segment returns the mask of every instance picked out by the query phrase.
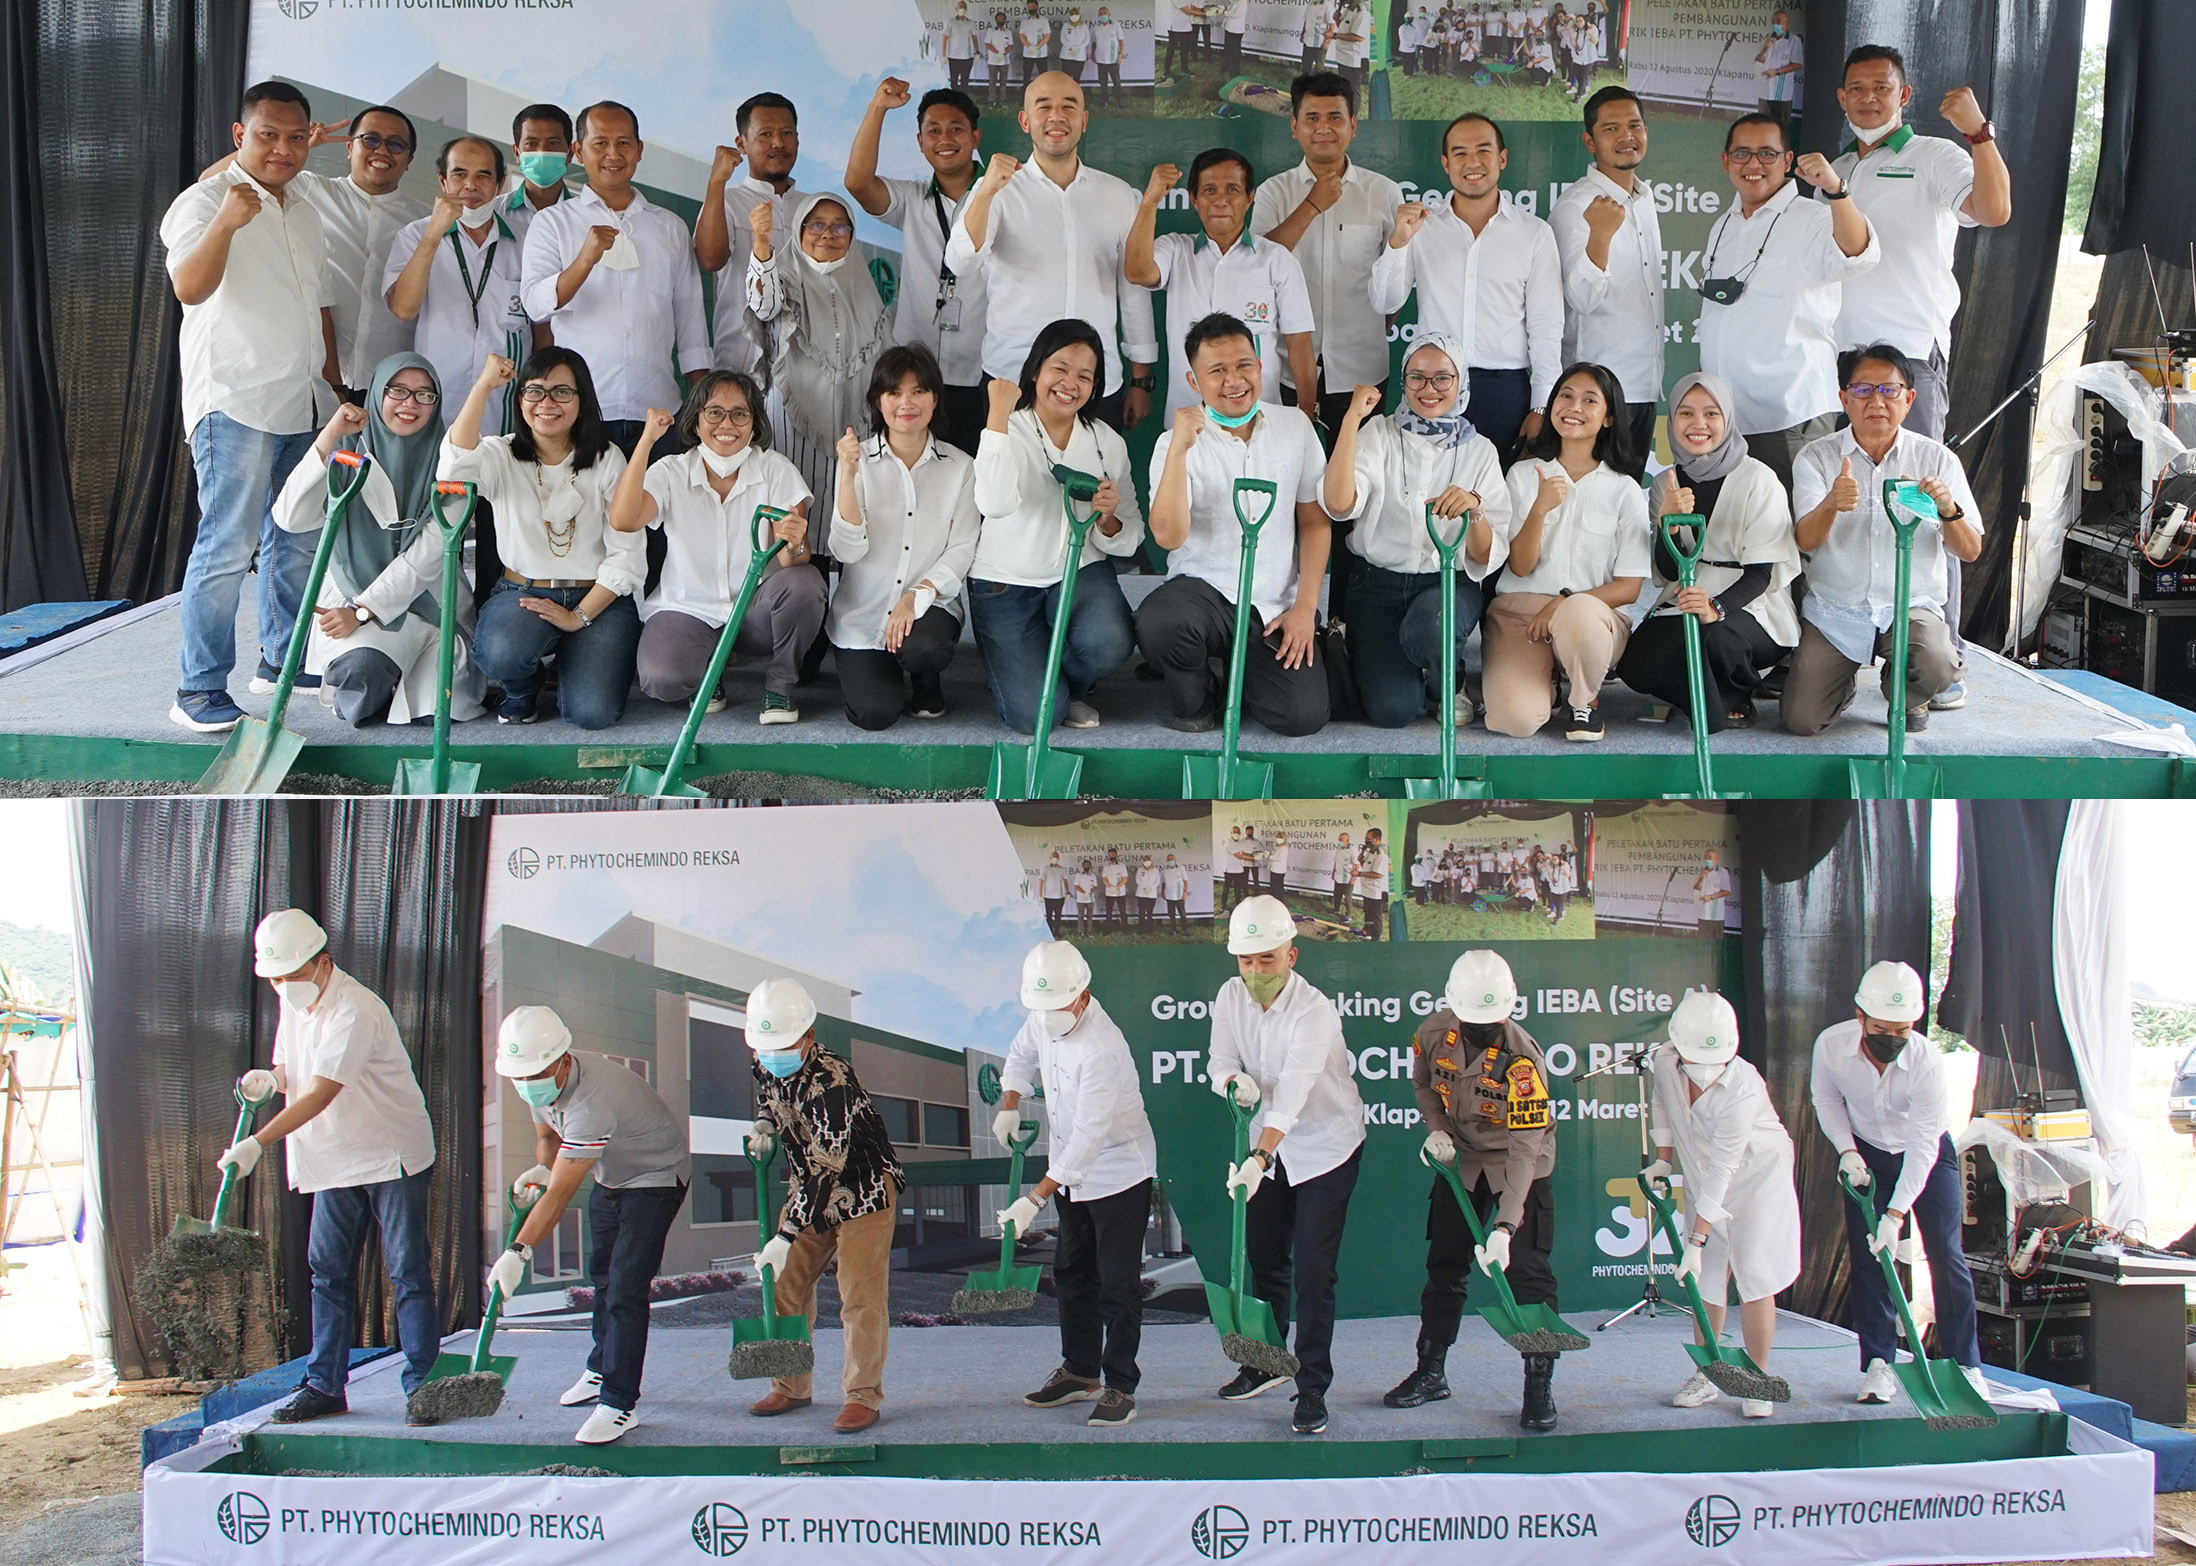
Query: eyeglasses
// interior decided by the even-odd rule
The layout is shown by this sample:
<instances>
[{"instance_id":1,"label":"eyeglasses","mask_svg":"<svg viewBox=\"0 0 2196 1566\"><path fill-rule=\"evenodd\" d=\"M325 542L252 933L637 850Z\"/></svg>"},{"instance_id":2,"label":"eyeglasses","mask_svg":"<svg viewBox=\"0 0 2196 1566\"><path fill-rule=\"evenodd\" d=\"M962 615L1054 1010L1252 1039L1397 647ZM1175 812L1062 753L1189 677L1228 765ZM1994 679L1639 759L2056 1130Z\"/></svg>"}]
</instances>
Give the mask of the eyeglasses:
<instances>
[{"instance_id":1,"label":"eyeglasses","mask_svg":"<svg viewBox=\"0 0 2196 1566\"><path fill-rule=\"evenodd\" d=\"M401 404L409 402L415 403L424 408L432 408L439 403L439 393L431 389L416 389L399 384L393 384L385 387L384 396L386 401Z\"/></svg>"},{"instance_id":2,"label":"eyeglasses","mask_svg":"<svg viewBox=\"0 0 2196 1566\"><path fill-rule=\"evenodd\" d=\"M698 415L699 422L709 426L728 425L734 428L743 428L753 424L753 413L747 408L727 408L715 405L702 407Z\"/></svg>"},{"instance_id":3,"label":"eyeglasses","mask_svg":"<svg viewBox=\"0 0 2196 1566\"><path fill-rule=\"evenodd\" d=\"M412 143L403 137L384 137L377 133L365 132L352 136L352 143L369 151L385 151L394 156L402 156L412 151Z\"/></svg>"},{"instance_id":4,"label":"eyeglasses","mask_svg":"<svg viewBox=\"0 0 2196 1566\"><path fill-rule=\"evenodd\" d=\"M1455 373L1443 372L1430 373L1406 371L1404 381L1406 388L1413 391L1429 389L1442 392L1453 390L1459 383L1459 378Z\"/></svg>"},{"instance_id":5,"label":"eyeglasses","mask_svg":"<svg viewBox=\"0 0 2196 1566\"><path fill-rule=\"evenodd\" d=\"M1844 387L1845 393L1861 401L1877 397L1895 401L1910 389L1903 383L1856 383Z\"/></svg>"},{"instance_id":6,"label":"eyeglasses","mask_svg":"<svg viewBox=\"0 0 2196 1566\"><path fill-rule=\"evenodd\" d=\"M1773 165L1789 155L1787 149L1762 149L1739 147L1728 150L1724 156L1732 163L1742 166L1752 163L1759 163L1765 166Z\"/></svg>"},{"instance_id":7,"label":"eyeglasses","mask_svg":"<svg viewBox=\"0 0 2196 1566\"><path fill-rule=\"evenodd\" d=\"M538 383L529 383L521 390L521 400L531 405L550 399L561 405L568 405L575 402L579 394L577 388L571 385L559 385L551 386Z\"/></svg>"},{"instance_id":8,"label":"eyeglasses","mask_svg":"<svg viewBox=\"0 0 2196 1566\"><path fill-rule=\"evenodd\" d=\"M843 223L812 222L803 225L803 232L831 238L850 238L854 232L851 225Z\"/></svg>"}]
</instances>

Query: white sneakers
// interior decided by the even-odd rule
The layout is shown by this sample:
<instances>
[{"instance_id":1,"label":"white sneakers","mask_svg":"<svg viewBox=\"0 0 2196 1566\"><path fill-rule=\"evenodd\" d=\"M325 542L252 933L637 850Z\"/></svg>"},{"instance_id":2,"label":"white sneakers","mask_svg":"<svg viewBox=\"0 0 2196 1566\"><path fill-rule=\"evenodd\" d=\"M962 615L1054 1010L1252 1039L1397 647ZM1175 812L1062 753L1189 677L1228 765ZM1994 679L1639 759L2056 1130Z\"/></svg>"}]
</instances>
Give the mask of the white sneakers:
<instances>
[{"instance_id":1,"label":"white sneakers","mask_svg":"<svg viewBox=\"0 0 2196 1566\"><path fill-rule=\"evenodd\" d=\"M568 1407L582 1405L597 1400L602 1384L602 1376L592 1371L583 1371L581 1378L558 1397L560 1404Z\"/></svg>"},{"instance_id":2,"label":"white sneakers","mask_svg":"<svg viewBox=\"0 0 2196 1566\"><path fill-rule=\"evenodd\" d=\"M1719 1389L1709 1380L1704 1371L1696 1370L1692 1377L1671 1400L1673 1405L1680 1408L1694 1408L1703 1406L1718 1399L1721 1395Z\"/></svg>"},{"instance_id":3,"label":"white sneakers","mask_svg":"<svg viewBox=\"0 0 2196 1566\"><path fill-rule=\"evenodd\" d=\"M1896 1400L1900 1392L1899 1383L1888 1362L1879 1359L1869 1362L1856 1397L1857 1402L1872 1404L1886 1404Z\"/></svg>"},{"instance_id":4,"label":"white sneakers","mask_svg":"<svg viewBox=\"0 0 2196 1566\"><path fill-rule=\"evenodd\" d=\"M1742 1417L1751 1419L1766 1418L1774 1414L1776 1404L1770 1401L1750 1398L1741 1400L1741 1411Z\"/></svg>"},{"instance_id":5,"label":"white sneakers","mask_svg":"<svg viewBox=\"0 0 2196 1566\"><path fill-rule=\"evenodd\" d=\"M577 1432L574 1439L581 1444L600 1445L615 1442L639 1424L636 1412L629 1410L616 1410L598 1404Z\"/></svg>"}]
</instances>

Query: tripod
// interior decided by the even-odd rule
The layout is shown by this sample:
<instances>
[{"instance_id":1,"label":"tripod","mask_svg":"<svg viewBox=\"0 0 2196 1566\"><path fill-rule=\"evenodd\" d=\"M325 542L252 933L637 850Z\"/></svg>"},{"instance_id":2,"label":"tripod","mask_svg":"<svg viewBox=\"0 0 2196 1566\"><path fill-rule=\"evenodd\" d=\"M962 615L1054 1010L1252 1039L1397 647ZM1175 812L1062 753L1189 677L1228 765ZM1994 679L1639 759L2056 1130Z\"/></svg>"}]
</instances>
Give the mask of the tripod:
<instances>
[{"instance_id":1,"label":"tripod","mask_svg":"<svg viewBox=\"0 0 2196 1566\"><path fill-rule=\"evenodd\" d=\"M1654 1275L1655 1225L1650 1221L1647 1226L1645 1249L1647 1261L1640 1299L1632 1305L1596 1325L1594 1331L1601 1332L1635 1314L1643 1312L1652 1320L1668 1309L1684 1314L1684 1307L1670 1305L1658 1288ZM1650 1048L1639 1056L1635 1067L1639 1081L1641 1142L1644 1168L1646 1159L1653 1157L1649 1141L1649 1114L1651 1103L1651 1077L1650 1064L1653 1052ZM1613 1061L1609 1066L1585 1074L1580 1080L1617 1070Z\"/></svg>"}]
</instances>

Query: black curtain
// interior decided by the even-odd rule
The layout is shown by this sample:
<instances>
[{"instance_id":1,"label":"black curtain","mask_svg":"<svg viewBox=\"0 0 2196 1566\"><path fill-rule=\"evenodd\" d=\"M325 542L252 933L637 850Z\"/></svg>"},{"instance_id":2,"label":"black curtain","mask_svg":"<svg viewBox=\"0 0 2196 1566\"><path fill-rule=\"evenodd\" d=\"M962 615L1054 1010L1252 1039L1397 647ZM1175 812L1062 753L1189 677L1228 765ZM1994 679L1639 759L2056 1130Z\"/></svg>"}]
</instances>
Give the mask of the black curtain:
<instances>
[{"instance_id":1,"label":"black curtain","mask_svg":"<svg viewBox=\"0 0 2196 1566\"><path fill-rule=\"evenodd\" d=\"M1804 1242L1801 1275L1780 1299L1787 1307L1826 1320L1840 1320L1845 1310L1849 1274L1835 1152L1817 1128L1810 1091L1813 1043L1821 1029L1852 1016L1851 997L1868 965L1887 958L1905 960L1926 975L1930 956L1929 807L1921 802L1741 802L1739 805L1744 971L1753 978L1745 991L1744 1053L1762 1070L1777 1111L1793 1138Z\"/></svg>"},{"instance_id":2,"label":"black curtain","mask_svg":"<svg viewBox=\"0 0 2196 1566\"><path fill-rule=\"evenodd\" d=\"M1801 141L1809 149L1833 154L1846 135L1834 95L1847 51L1865 42L1893 45L1906 57L1914 95L1905 119L1925 135L1957 135L1936 113L1937 102L1952 86L1969 85L1997 126L1998 145L2012 173L2014 216L2001 229L1963 229L1955 263L1964 301L1953 327L1947 440L1966 434L2042 364L2065 202L2083 23L2082 0L1810 0L1805 17L1810 80ZM1983 556L1964 571L1962 631L1977 644L1996 649L2009 631L2014 531L2029 461L2032 419L2024 399L1959 450L1986 525Z\"/></svg>"},{"instance_id":3,"label":"black curtain","mask_svg":"<svg viewBox=\"0 0 2196 1566\"><path fill-rule=\"evenodd\" d=\"M0 609L44 599L125 597L144 602L178 588L196 524L180 415L179 312L166 276L157 225L173 197L231 144L230 128L244 83L249 5L231 0L9 0L0 41L0 190L8 231L0 269Z\"/></svg>"},{"instance_id":4,"label":"black curtain","mask_svg":"<svg viewBox=\"0 0 2196 1566\"><path fill-rule=\"evenodd\" d=\"M2190 178L2189 151L2196 142L2196 101L2191 100L2190 83L2196 80L2196 34L2187 0L2113 0L2098 169L2082 247L2090 254L2111 254L2146 244L2186 268L2190 241L2196 237L2196 181Z\"/></svg>"}]
</instances>

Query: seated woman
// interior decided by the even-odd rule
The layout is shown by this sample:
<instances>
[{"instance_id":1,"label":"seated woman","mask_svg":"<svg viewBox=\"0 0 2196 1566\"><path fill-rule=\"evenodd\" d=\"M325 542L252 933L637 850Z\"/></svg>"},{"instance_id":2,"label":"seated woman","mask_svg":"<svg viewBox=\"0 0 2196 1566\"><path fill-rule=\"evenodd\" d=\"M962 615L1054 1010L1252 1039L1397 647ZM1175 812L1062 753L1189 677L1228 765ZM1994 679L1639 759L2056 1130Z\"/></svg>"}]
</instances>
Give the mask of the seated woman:
<instances>
[{"instance_id":1,"label":"seated woman","mask_svg":"<svg viewBox=\"0 0 2196 1566\"><path fill-rule=\"evenodd\" d=\"M761 724L796 722L799 713L792 694L801 657L822 628L826 588L810 554L809 489L797 467L772 448L773 431L754 381L738 371L713 371L697 382L676 418L689 449L651 464L647 457L675 420L670 411L650 409L632 455L623 465L608 510L612 529L637 541L644 527L660 528L666 547L658 583L639 609L638 675L643 694L676 707L690 705L704 677L753 555L755 513L761 505L786 510L772 531L787 543L759 584L736 639L736 649L766 659ZM712 694L706 710L721 711L727 701L721 690Z\"/></svg>"},{"instance_id":2,"label":"seated woman","mask_svg":"<svg viewBox=\"0 0 2196 1566\"><path fill-rule=\"evenodd\" d=\"M1605 736L1598 705L1601 682L1625 648L1631 626L1623 610L1636 600L1650 568L1646 507L1629 448L1621 391L1613 373L1600 365L1578 364L1565 369L1543 412L1543 424L1507 477L1516 522L1504 577L1483 621L1483 692L1488 730L1516 737L1531 736L1547 724L1555 706L1551 678L1559 664L1570 682L1565 737L1589 743Z\"/></svg>"},{"instance_id":3,"label":"seated woman","mask_svg":"<svg viewBox=\"0 0 2196 1566\"><path fill-rule=\"evenodd\" d=\"M357 728L381 718L399 725L432 717L438 671L442 551L441 530L432 526L436 463L444 431L439 384L427 360L404 352L385 359L374 372L364 407L343 403L287 481L272 511L276 522L287 531L318 534L325 517L329 463L337 449L364 453L374 462L365 483L349 503L319 594L304 670L321 676L321 696L343 722ZM466 651L472 625L472 598L460 588L458 608L464 633L456 648L450 715L461 722L482 714L483 682Z\"/></svg>"},{"instance_id":4,"label":"seated woman","mask_svg":"<svg viewBox=\"0 0 2196 1566\"><path fill-rule=\"evenodd\" d=\"M878 359L868 384L869 438L846 431L839 442L836 502L828 539L842 573L830 607L828 628L848 718L865 731L890 728L905 707L917 717L937 718L946 712L941 679L960 639L962 585L975 555L981 521L975 498L975 463L969 455L935 437L932 425L945 396L941 370L928 347L889 347Z\"/></svg>"},{"instance_id":5,"label":"seated woman","mask_svg":"<svg viewBox=\"0 0 2196 1566\"><path fill-rule=\"evenodd\" d=\"M1654 575L1662 599L1632 637L1615 671L1631 687L1691 716L1682 618L1689 613L1699 620L1707 727L1712 732L1754 723L1754 693L1764 672L1796 647L1800 629L1790 590L1801 566L1786 490L1766 465L1748 455L1745 438L1729 423L1730 389L1717 377L1696 373L1682 378L1673 390L1669 426L1679 461L1653 484L1649 498L1655 518L1671 513L1704 515L1707 535L1693 589L1677 589L1678 562L1656 528L1653 537Z\"/></svg>"},{"instance_id":6,"label":"seated woman","mask_svg":"<svg viewBox=\"0 0 2196 1566\"><path fill-rule=\"evenodd\" d=\"M1495 447L1464 417L1465 369L1460 348L1444 335L1418 335L1404 365L1402 400L1393 416L1378 414L1379 388L1360 385L1338 432L1323 482L1322 506L1335 522L1356 520L1343 542L1353 556L1346 636L1366 718L1378 727L1399 727L1418 719L1439 696L1442 651L1439 641L1440 560L1425 523L1429 503L1447 536L1457 517L1469 513L1456 585L1455 645L1447 653L1461 666L1466 644L1482 617L1486 583L1503 564L1512 523L1510 496ZM1461 705L1461 720L1470 721L1469 703Z\"/></svg>"},{"instance_id":7,"label":"seated woman","mask_svg":"<svg viewBox=\"0 0 2196 1566\"><path fill-rule=\"evenodd\" d=\"M1101 480L1092 502L1077 502L1077 514L1097 511L1077 564L1076 587L1060 674L1063 689L1053 717L1071 728L1096 728L1101 718L1086 698L1093 687L1124 664L1134 646L1134 623L1112 560L1133 555L1144 536L1127 448L1120 434L1088 413L1103 363L1100 339L1088 322L1064 318L1040 330L1025 361L1018 386L992 379L988 420L975 461L975 499L983 521L967 589L972 625L1001 722L1020 733L1034 732L1068 539L1062 484L1052 472L1058 464Z\"/></svg>"},{"instance_id":8,"label":"seated woman","mask_svg":"<svg viewBox=\"0 0 2196 1566\"><path fill-rule=\"evenodd\" d=\"M501 355L490 355L443 440L438 477L475 483L491 507L502 574L480 609L471 653L483 677L503 687L499 722L535 722L546 657L557 658L557 708L580 729L601 729L619 721L633 682L640 627L633 599L644 583L645 559L639 538L608 527L607 505L619 471L586 362L573 350L554 346L535 350L520 368ZM511 435L482 437L480 421L492 396L517 378L520 422Z\"/></svg>"}]
</instances>

